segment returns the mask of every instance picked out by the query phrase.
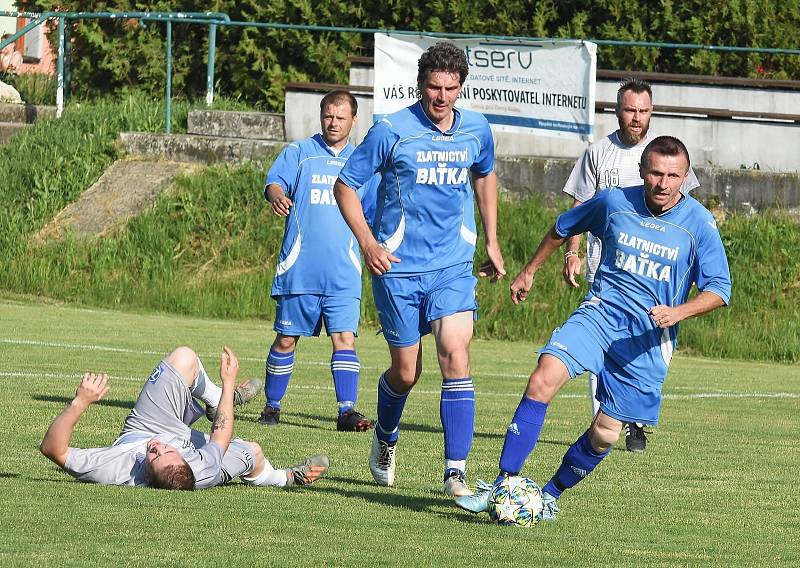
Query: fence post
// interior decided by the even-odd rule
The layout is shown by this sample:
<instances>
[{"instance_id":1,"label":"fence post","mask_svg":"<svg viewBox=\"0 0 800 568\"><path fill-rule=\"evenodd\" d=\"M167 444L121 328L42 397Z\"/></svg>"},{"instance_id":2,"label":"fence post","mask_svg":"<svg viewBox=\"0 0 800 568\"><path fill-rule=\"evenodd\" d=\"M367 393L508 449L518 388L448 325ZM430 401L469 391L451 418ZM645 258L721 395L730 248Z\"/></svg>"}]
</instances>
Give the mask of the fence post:
<instances>
[{"instance_id":1,"label":"fence post","mask_svg":"<svg viewBox=\"0 0 800 568\"><path fill-rule=\"evenodd\" d=\"M72 61L71 52L71 27L69 24L69 19L65 17L64 20L65 25L64 32L64 90L65 88L64 97L66 103L71 99L71 82L72 78L71 73L71 65Z\"/></svg>"},{"instance_id":2,"label":"fence post","mask_svg":"<svg viewBox=\"0 0 800 568\"><path fill-rule=\"evenodd\" d=\"M172 87L171 83L172 61L172 31L171 20L168 19L166 23L166 126L165 131L167 134L171 133L171 95Z\"/></svg>"},{"instance_id":3,"label":"fence post","mask_svg":"<svg viewBox=\"0 0 800 568\"><path fill-rule=\"evenodd\" d=\"M59 37L57 60L57 82L56 105L56 115L59 119L62 115L64 106L64 58L65 20L64 16L58 16L58 39Z\"/></svg>"},{"instance_id":4,"label":"fence post","mask_svg":"<svg viewBox=\"0 0 800 568\"><path fill-rule=\"evenodd\" d=\"M213 103L214 93L215 58L215 46L217 25L213 23L209 25L208 38L207 78L206 101L206 105L210 107Z\"/></svg>"}]
</instances>

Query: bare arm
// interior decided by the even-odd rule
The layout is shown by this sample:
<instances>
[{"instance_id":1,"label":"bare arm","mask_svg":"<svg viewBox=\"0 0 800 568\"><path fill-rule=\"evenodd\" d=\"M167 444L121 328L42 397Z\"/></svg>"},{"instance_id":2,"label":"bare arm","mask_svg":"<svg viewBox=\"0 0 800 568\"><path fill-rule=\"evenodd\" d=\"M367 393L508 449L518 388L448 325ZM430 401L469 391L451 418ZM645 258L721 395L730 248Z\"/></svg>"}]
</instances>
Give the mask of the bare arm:
<instances>
[{"instance_id":1,"label":"bare arm","mask_svg":"<svg viewBox=\"0 0 800 568\"><path fill-rule=\"evenodd\" d=\"M223 452L227 450L233 435L233 397L239 370L238 358L230 348L224 347L220 363L220 375L222 383L222 395L217 410L217 414L211 428L210 441L218 444L223 448Z\"/></svg>"},{"instance_id":2,"label":"bare arm","mask_svg":"<svg viewBox=\"0 0 800 568\"><path fill-rule=\"evenodd\" d=\"M516 305L525 300L529 291L532 287L535 274L547 259L567 240L557 234L554 225L548 232L542 240L532 258L528 263L513 280L510 287L512 302Z\"/></svg>"},{"instance_id":3,"label":"bare arm","mask_svg":"<svg viewBox=\"0 0 800 568\"><path fill-rule=\"evenodd\" d=\"M564 260L563 277L566 283L577 288L579 285L576 278L580 273L582 264L579 253L580 244L582 239L582 235L576 235L567 238L565 248L566 250ZM582 204L578 199L573 199L572 209Z\"/></svg>"},{"instance_id":4,"label":"bare arm","mask_svg":"<svg viewBox=\"0 0 800 568\"><path fill-rule=\"evenodd\" d=\"M109 377L105 374L85 373L73 399L67 406L53 421L48 429L40 446L40 451L49 459L61 467L65 465L69 450L69 443L72 435L81 417L91 405L104 397L109 390L107 383Z\"/></svg>"},{"instance_id":5,"label":"bare arm","mask_svg":"<svg viewBox=\"0 0 800 568\"><path fill-rule=\"evenodd\" d=\"M373 274L378 276L390 270L392 263L400 262L399 258L386 251L375 239L365 219L361 203L355 190L337 178L334 187L334 196L344 219L353 233L364 255L367 268Z\"/></svg>"},{"instance_id":6,"label":"bare arm","mask_svg":"<svg viewBox=\"0 0 800 568\"><path fill-rule=\"evenodd\" d=\"M271 204L273 213L278 216L286 217L289 213L292 205L291 199L286 196L281 186L277 184L273 183L266 186L264 193L265 197Z\"/></svg>"},{"instance_id":7,"label":"bare arm","mask_svg":"<svg viewBox=\"0 0 800 568\"><path fill-rule=\"evenodd\" d=\"M481 216L485 238L486 250L488 258L481 266L479 270L479 276L490 277L493 283L505 275L504 261L497 237L497 208L498 204L497 191L497 177L494 171L485 176L473 176L473 185L479 211Z\"/></svg>"},{"instance_id":8,"label":"bare arm","mask_svg":"<svg viewBox=\"0 0 800 568\"><path fill-rule=\"evenodd\" d=\"M672 326L683 320L702 315L710 312L725 305L724 299L712 292L701 291L700 293L686 302L673 307L662 305L654 306L649 312L652 318L658 327L664 329Z\"/></svg>"}]
</instances>

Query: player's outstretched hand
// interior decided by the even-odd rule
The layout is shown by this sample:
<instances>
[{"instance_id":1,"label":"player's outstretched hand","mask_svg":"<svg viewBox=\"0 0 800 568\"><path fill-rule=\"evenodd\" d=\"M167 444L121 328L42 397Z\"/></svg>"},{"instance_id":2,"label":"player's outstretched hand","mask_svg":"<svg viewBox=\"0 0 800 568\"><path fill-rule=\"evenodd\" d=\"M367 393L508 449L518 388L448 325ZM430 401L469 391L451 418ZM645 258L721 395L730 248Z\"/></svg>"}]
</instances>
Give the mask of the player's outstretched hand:
<instances>
[{"instance_id":1,"label":"player's outstretched hand","mask_svg":"<svg viewBox=\"0 0 800 568\"><path fill-rule=\"evenodd\" d=\"M271 202L271 207L274 214L278 216L284 217L288 216L293 203L292 204L292 200L285 195L281 195L275 197Z\"/></svg>"},{"instance_id":2,"label":"player's outstretched hand","mask_svg":"<svg viewBox=\"0 0 800 568\"><path fill-rule=\"evenodd\" d=\"M92 373L88 372L83 375L82 380L76 392L75 400L87 407L93 403L98 402L107 394L110 389L108 385L108 375L104 373Z\"/></svg>"},{"instance_id":3,"label":"player's outstretched hand","mask_svg":"<svg viewBox=\"0 0 800 568\"><path fill-rule=\"evenodd\" d=\"M682 318L679 317L679 312L673 307L662 305L658 305L650 309L649 313L651 318L658 327L664 329L668 328L678 323Z\"/></svg>"},{"instance_id":4,"label":"player's outstretched hand","mask_svg":"<svg viewBox=\"0 0 800 568\"><path fill-rule=\"evenodd\" d=\"M564 281L569 285L576 288L580 286L576 278L581 272L582 264L580 258L577 254L572 254L566 257L564 262L563 275Z\"/></svg>"},{"instance_id":5,"label":"player's outstretched hand","mask_svg":"<svg viewBox=\"0 0 800 568\"><path fill-rule=\"evenodd\" d=\"M223 350L220 361L220 376L223 384L235 386L239 371L239 362L234 352L230 348L226 346Z\"/></svg>"},{"instance_id":6,"label":"player's outstretched hand","mask_svg":"<svg viewBox=\"0 0 800 568\"><path fill-rule=\"evenodd\" d=\"M374 275L379 276L389 271L391 268L392 263L399 263L400 259L387 251L376 242L363 250L366 265L369 271Z\"/></svg>"},{"instance_id":7,"label":"player's outstretched hand","mask_svg":"<svg viewBox=\"0 0 800 568\"><path fill-rule=\"evenodd\" d=\"M510 286L511 299L514 304L517 305L521 302L526 300L529 291L533 284L534 272L523 269L513 280Z\"/></svg>"},{"instance_id":8,"label":"player's outstretched hand","mask_svg":"<svg viewBox=\"0 0 800 568\"><path fill-rule=\"evenodd\" d=\"M486 247L488 258L479 268L478 276L483 277L488 277L492 283L496 282L502 278L506 273L504 266L504 260L501 252L498 246Z\"/></svg>"}]
</instances>

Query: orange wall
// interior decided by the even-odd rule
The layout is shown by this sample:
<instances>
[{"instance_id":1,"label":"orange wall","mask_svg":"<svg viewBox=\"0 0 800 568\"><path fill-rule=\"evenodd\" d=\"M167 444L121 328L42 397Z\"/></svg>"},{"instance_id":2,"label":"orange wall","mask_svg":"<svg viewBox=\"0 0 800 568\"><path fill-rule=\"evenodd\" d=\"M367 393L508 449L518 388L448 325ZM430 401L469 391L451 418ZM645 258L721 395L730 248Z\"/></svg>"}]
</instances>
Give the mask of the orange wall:
<instances>
[{"instance_id":1,"label":"orange wall","mask_svg":"<svg viewBox=\"0 0 800 568\"><path fill-rule=\"evenodd\" d=\"M48 41L46 33L43 36L43 43L41 53L41 57L39 61L34 63L23 63L18 73L38 73L55 74L55 55ZM27 34L16 41L15 44L17 50L24 53L24 46ZM19 30L27 24L28 20L24 18L17 18L17 29ZM33 30L28 33L34 33Z\"/></svg>"}]
</instances>

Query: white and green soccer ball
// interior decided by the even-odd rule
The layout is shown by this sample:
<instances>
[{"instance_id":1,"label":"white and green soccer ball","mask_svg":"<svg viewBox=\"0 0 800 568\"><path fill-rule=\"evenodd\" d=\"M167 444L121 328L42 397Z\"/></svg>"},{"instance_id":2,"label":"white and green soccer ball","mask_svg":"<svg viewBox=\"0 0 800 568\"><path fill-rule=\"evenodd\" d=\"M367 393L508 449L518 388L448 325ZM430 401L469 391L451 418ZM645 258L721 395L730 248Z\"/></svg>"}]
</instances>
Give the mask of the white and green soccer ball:
<instances>
[{"instance_id":1,"label":"white and green soccer ball","mask_svg":"<svg viewBox=\"0 0 800 568\"><path fill-rule=\"evenodd\" d=\"M536 483L526 477L516 476L505 477L493 490L490 496L488 506L488 512L492 520L500 525L526 527L530 527L538 522L538 516L543 507L541 490Z\"/></svg>"}]
</instances>

